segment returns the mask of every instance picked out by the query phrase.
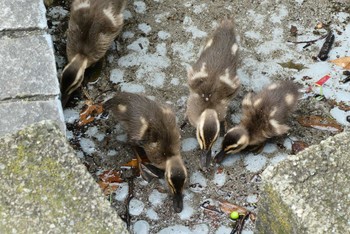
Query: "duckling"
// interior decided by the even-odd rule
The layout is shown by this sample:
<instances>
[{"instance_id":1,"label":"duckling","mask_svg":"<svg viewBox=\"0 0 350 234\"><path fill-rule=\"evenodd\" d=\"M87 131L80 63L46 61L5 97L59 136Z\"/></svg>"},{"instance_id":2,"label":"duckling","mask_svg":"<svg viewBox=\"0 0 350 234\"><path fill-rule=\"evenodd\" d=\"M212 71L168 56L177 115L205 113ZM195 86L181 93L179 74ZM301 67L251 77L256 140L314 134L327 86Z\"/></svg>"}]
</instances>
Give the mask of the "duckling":
<instances>
[{"instance_id":1,"label":"duckling","mask_svg":"<svg viewBox=\"0 0 350 234\"><path fill-rule=\"evenodd\" d=\"M203 169L207 168L210 164L211 156L211 150L212 146L218 137L220 132L220 124L224 123L229 102L236 95L240 85L240 81L236 73L238 45L236 39L233 21L226 19L221 23L207 42L198 60L188 71L188 83L190 91L189 98L187 104L186 116L192 126L196 127L196 136L201 149L203 150L200 157L201 165Z\"/></svg>"},{"instance_id":2,"label":"duckling","mask_svg":"<svg viewBox=\"0 0 350 234\"><path fill-rule=\"evenodd\" d=\"M103 106L105 110L111 110L116 119L122 123L126 130L129 142L137 154L145 154L149 160L151 164L145 167L141 167L141 169L149 169L143 172L151 171L157 176L162 171L165 178L173 196L173 204L175 212L180 212L183 208L183 198L182 194L187 176L187 171L180 153L180 133L177 127L175 115L169 107L160 104L141 95L127 92L121 92L116 94L113 98L105 102Z\"/></svg>"},{"instance_id":3,"label":"duckling","mask_svg":"<svg viewBox=\"0 0 350 234\"><path fill-rule=\"evenodd\" d=\"M65 106L70 96L81 84L84 78L84 70L95 63L103 57L114 39L121 31L123 24L123 13L127 0L74 0L71 6L71 14L67 33L67 45L66 50L69 63L65 67L62 73L61 82L62 105Z\"/></svg>"},{"instance_id":4,"label":"duckling","mask_svg":"<svg viewBox=\"0 0 350 234\"><path fill-rule=\"evenodd\" d=\"M223 139L221 151L215 156L215 161L219 163L224 159L225 155L232 153L233 154L239 152L249 146L252 149L262 149L267 138L279 136L285 134L289 130L289 126L286 125L286 121L295 108L299 97L298 85L290 81L280 81L282 82L273 83L265 87L258 94L248 93L243 100L242 105L242 116L240 124L228 130Z\"/></svg>"}]
</instances>

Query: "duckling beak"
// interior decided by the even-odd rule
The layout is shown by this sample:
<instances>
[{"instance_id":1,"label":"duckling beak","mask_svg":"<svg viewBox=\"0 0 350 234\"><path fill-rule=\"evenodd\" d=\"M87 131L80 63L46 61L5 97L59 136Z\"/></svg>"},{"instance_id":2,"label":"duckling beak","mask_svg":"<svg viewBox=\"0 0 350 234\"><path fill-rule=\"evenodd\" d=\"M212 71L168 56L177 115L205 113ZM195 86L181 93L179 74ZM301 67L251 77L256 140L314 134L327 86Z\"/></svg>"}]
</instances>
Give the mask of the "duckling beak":
<instances>
[{"instance_id":1,"label":"duckling beak","mask_svg":"<svg viewBox=\"0 0 350 234\"><path fill-rule=\"evenodd\" d=\"M202 169L204 169L204 170L210 166L211 156L211 149L207 150L204 150L201 152L200 159Z\"/></svg>"},{"instance_id":2,"label":"duckling beak","mask_svg":"<svg viewBox=\"0 0 350 234\"><path fill-rule=\"evenodd\" d=\"M225 157L226 155L225 151L223 150L221 150L215 157L214 159L216 163L221 163Z\"/></svg>"},{"instance_id":3,"label":"duckling beak","mask_svg":"<svg viewBox=\"0 0 350 234\"><path fill-rule=\"evenodd\" d=\"M180 213L183 209L183 197L181 193L175 193L173 197L173 206L176 213Z\"/></svg>"}]
</instances>

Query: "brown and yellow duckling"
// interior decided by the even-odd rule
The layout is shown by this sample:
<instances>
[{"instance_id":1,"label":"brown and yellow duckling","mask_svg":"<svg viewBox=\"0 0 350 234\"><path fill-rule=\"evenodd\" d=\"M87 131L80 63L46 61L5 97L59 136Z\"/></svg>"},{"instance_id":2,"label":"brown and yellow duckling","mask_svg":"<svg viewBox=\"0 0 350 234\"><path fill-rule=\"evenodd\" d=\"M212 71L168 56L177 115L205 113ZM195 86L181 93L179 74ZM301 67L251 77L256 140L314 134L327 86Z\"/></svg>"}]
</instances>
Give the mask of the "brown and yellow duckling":
<instances>
[{"instance_id":1,"label":"brown and yellow duckling","mask_svg":"<svg viewBox=\"0 0 350 234\"><path fill-rule=\"evenodd\" d=\"M236 94L240 86L240 82L236 73L238 45L236 39L234 25L231 20L224 20L218 27L207 42L198 60L188 71L188 84L190 89L190 93L187 105L186 116L192 126L196 127L196 134L200 147L203 151L201 154L201 165L203 169L210 165L211 157L211 150L212 146L218 137L220 132L220 124L224 123L229 103Z\"/></svg>"},{"instance_id":2,"label":"brown and yellow duckling","mask_svg":"<svg viewBox=\"0 0 350 234\"><path fill-rule=\"evenodd\" d=\"M216 162L220 163L227 154L232 154L237 153L249 146L252 149L262 149L266 140L266 139L286 134L290 127L286 125L288 118L295 108L299 97L298 85L290 81L282 81L277 83L273 83L264 88L257 94L250 93L245 96L242 103L242 116L240 124L228 130L224 137L221 151L216 155L215 160Z\"/></svg>"},{"instance_id":3,"label":"brown and yellow duckling","mask_svg":"<svg viewBox=\"0 0 350 234\"><path fill-rule=\"evenodd\" d=\"M151 163L141 166L141 174L147 179L151 176L165 178L170 189L173 195L173 204L176 212L180 212L183 208L183 191L187 176L187 171L180 153L180 145L181 147L179 128L177 127L175 115L169 107L160 104L144 96L132 93L122 92L116 94L113 98L104 103L104 109L111 110L116 119L122 123L126 130L128 141L139 155L145 154Z\"/></svg>"},{"instance_id":4,"label":"brown and yellow duckling","mask_svg":"<svg viewBox=\"0 0 350 234\"><path fill-rule=\"evenodd\" d=\"M62 73L61 82L62 105L65 106L68 101L70 96L81 84L84 78L84 70L95 63L103 57L110 46L112 42L122 29L123 23L123 13L127 0L74 0L72 3L71 8L69 24L67 32L67 43L66 50L69 63L65 67Z\"/></svg>"}]
</instances>

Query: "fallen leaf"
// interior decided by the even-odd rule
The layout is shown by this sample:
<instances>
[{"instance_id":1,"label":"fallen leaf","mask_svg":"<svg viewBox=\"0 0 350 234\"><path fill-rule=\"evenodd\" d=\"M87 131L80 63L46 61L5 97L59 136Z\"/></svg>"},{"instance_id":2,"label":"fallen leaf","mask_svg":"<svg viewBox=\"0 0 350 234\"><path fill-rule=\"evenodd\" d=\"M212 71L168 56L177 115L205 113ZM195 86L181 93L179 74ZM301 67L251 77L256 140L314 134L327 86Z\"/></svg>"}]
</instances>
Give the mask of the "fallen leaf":
<instances>
[{"instance_id":1,"label":"fallen leaf","mask_svg":"<svg viewBox=\"0 0 350 234\"><path fill-rule=\"evenodd\" d=\"M329 100L330 105L333 107L337 106L340 110L346 111L350 111L350 106L348 105L343 101L338 102L334 100Z\"/></svg>"},{"instance_id":2,"label":"fallen leaf","mask_svg":"<svg viewBox=\"0 0 350 234\"><path fill-rule=\"evenodd\" d=\"M223 173L224 169L223 167L218 167L217 172L219 174Z\"/></svg>"},{"instance_id":3,"label":"fallen leaf","mask_svg":"<svg viewBox=\"0 0 350 234\"><path fill-rule=\"evenodd\" d=\"M335 132L339 132L343 130L343 128L333 119L320 116L300 116L302 117L298 117L297 120L299 123L300 124L305 127L310 127L321 130L325 130Z\"/></svg>"},{"instance_id":4,"label":"fallen leaf","mask_svg":"<svg viewBox=\"0 0 350 234\"><path fill-rule=\"evenodd\" d=\"M136 159L133 159L127 163L123 165L123 167L138 168L139 162L139 160L135 158Z\"/></svg>"},{"instance_id":5,"label":"fallen leaf","mask_svg":"<svg viewBox=\"0 0 350 234\"><path fill-rule=\"evenodd\" d=\"M223 201L219 201L220 209L220 210L228 215L230 215L233 211L237 211L240 214L244 214L244 215L248 213L249 211L245 208L222 200Z\"/></svg>"},{"instance_id":6,"label":"fallen leaf","mask_svg":"<svg viewBox=\"0 0 350 234\"><path fill-rule=\"evenodd\" d=\"M111 170L107 170L105 171L99 175L99 179L104 182L107 183L122 183L123 181L124 180L120 177L120 173L119 171Z\"/></svg>"},{"instance_id":7,"label":"fallen leaf","mask_svg":"<svg viewBox=\"0 0 350 234\"><path fill-rule=\"evenodd\" d=\"M92 101L88 100L86 103L86 107L80 113L80 120L78 124L80 126L82 126L87 124L93 121L97 115L101 114L103 111L103 109L102 104L93 104Z\"/></svg>"},{"instance_id":8,"label":"fallen leaf","mask_svg":"<svg viewBox=\"0 0 350 234\"><path fill-rule=\"evenodd\" d=\"M337 59L331 60L329 61L332 63L339 66L343 67L345 69L350 70L350 56L346 56L348 57L342 57Z\"/></svg>"},{"instance_id":9,"label":"fallen leaf","mask_svg":"<svg viewBox=\"0 0 350 234\"><path fill-rule=\"evenodd\" d=\"M296 154L302 151L309 146L307 145L309 144L304 143L306 142L298 141L294 141L292 145L292 150L291 154L295 155Z\"/></svg>"},{"instance_id":10,"label":"fallen leaf","mask_svg":"<svg viewBox=\"0 0 350 234\"><path fill-rule=\"evenodd\" d=\"M98 183L103 192L105 196L112 194L118 187L119 186L118 183L108 183L101 181L98 182Z\"/></svg>"}]
</instances>

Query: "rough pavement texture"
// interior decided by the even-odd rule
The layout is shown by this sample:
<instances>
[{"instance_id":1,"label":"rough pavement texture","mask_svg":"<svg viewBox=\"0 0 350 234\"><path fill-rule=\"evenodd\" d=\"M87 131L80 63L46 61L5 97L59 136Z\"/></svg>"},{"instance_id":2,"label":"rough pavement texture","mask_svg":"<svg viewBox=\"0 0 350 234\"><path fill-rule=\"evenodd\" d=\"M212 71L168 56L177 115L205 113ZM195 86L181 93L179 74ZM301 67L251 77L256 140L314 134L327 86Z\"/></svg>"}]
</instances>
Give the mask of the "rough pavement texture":
<instances>
[{"instance_id":1,"label":"rough pavement texture","mask_svg":"<svg viewBox=\"0 0 350 234\"><path fill-rule=\"evenodd\" d=\"M68 144L60 129L51 121L44 121L32 125L10 136L6 136L0 139L0 175L1 179L0 190L0 229L2 233L127 233L124 224L112 209L109 202L103 197L100 189L86 169L78 160L73 149Z\"/></svg>"},{"instance_id":2,"label":"rough pavement texture","mask_svg":"<svg viewBox=\"0 0 350 234\"><path fill-rule=\"evenodd\" d=\"M39 121L49 119L56 121L64 133L65 127L63 120L63 114L61 105L58 99L60 95L54 56L52 40L49 34L44 31L47 27L45 12L45 8L42 0L25 1L16 0L14 1L0 1L0 62L1 66L0 73L0 111L1 115L0 124L0 135L15 132L29 124Z\"/></svg>"},{"instance_id":3,"label":"rough pavement texture","mask_svg":"<svg viewBox=\"0 0 350 234\"><path fill-rule=\"evenodd\" d=\"M313 40L327 33L328 27L316 30L315 26L320 22L327 23L336 35L335 43L330 54L331 59L348 55L349 27L349 8L344 5L350 1L328 0L291 0L281 1L271 0L233 1L217 0L213 1L199 0L130 0L125 10L125 23L122 32L105 56L103 67L95 79L84 87L90 97L77 93L64 111L67 125L67 137L96 180L106 170L128 171L121 166L135 157L126 142L122 127L109 119L98 118L93 122L84 126L79 125L79 114L85 107L87 99L98 102L106 98L114 92L103 93L110 89L144 93L172 106L181 125L184 118L185 106L189 91L186 82L186 68L195 62L198 57L200 48L216 26L224 17L233 17L236 23L240 53L240 63L238 67L238 75L242 82L242 88L239 94L232 102L228 111L230 119L228 123L230 127L239 123L242 97L249 91L257 91L265 84L278 80L291 78L307 87L313 84L328 72L328 68L336 73L325 85L324 91L334 84L336 89L335 94L348 94L349 86L338 82L343 78L340 71L328 62L314 61L312 57L317 55L324 41L321 40L303 49L304 44L293 44L286 41ZM292 127L288 136L270 140L261 154L255 155L248 152L229 156L222 165L213 165L207 173L199 169L199 151L194 127L188 126L181 132L182 142L181 152L189 172L188 185L185 190L184 211L178 214L173 212L171 201L163 181L157 181L147 184L140 178L135 179L134 196L130 208L132 231L136 233L142 233L140 226L148 226L149 233L175 233L183 229L185 233L195 233L230 233L234 224L226 217L208 212L199 206L209 199L215 200L224 199L229 202L243 206L259 214L256 203L260 198L260 173L269 165L277 163L287 158L295 141L303 141L309 145L317 144L336 132L301 126L296 119L303 116L314 115L328 117L333 106L328 103L334 99L333 92L323 92L328 95L321 100L316 95L320 88L316 88L308 95L304 95L288 124ZM65 47L65 33L69 16L69 0L61 0L48 11L49 32L53 34L59 75L66 62ZM128 183L122 183L112 196L113 204L121 216L125 214L124 204L128 193ZM254 224L248 220L244 226L245 233L252 232ZM297 36L292 36L290 30L292 25L298 28ZM213 149L214 153L220 148L221 137Z\"/></svg>"},{"instance_id":4,"label":"rough pavement texture","mask_svg":"<svg viewBox=\"0 0 350 234\"><path fill-rule=\"evenodd\" d=\"M347 233L350 229L350 220L349 216L350 204L350 177L349 173L350 167L350 154L349 150L350 140L350 133L346 132L327 139L323 141L318 145L312 146L304 151L275 166L268 167L262 174L263 183L261 196L259 206L259 214L256 226L257 233Z\"/></svg>"},{"instance_id":5,"label":"rough pavement texture","mask_svg":"<svg viewBox=\"0 0 350 234\"><path fill-rule=\"evenodd\" d=\"M4 90L0 94L0 101L6 99L39 96L50 96L59 95L59 87L55 65L55 59L53 55L53 49L50 35L45 34L43 35L30 35L17 38L6 37L0 38L0 64L2 64L2 68L0 71L0 82Z\"/></svg>"},{"instance_id":6,"label":"rough pavement texture","mask_svg":"<svg viewBox=\"0 0 350 234\"><path fill-rule=\"evenodd\" d=\"M12 30L45 29L46 27L45 10L44 5L42 0L32 0L28 1L20 0L13 0L9 1L5 0L1 0L0 3L0 31L7 30Z\"/></svg>"}]
</instances>

